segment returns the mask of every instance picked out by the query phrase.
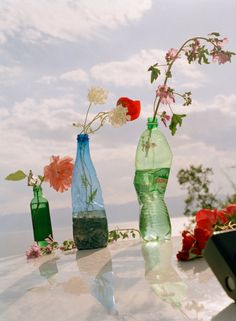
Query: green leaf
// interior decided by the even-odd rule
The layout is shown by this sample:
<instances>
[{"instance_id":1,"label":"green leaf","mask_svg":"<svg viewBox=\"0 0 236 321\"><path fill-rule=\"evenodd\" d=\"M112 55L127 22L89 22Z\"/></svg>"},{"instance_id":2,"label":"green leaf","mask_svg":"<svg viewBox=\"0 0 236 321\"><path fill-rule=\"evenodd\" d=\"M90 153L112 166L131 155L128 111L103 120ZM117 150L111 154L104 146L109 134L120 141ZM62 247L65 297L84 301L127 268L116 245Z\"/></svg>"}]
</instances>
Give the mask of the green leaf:
<instances>
[{"instance_id":1,"label":"green leaf","mask_svg":"<svg viewBox=\"0 0 236 321\"><path fill-rule=\"evenodd\" d=\"M90 195L88 201L88 203L92 203L95 198L95 197L97 193L97 189L95 189Z\"/></svg>"},{"instance_id":2,"label":"green leaf","mask_svg":"<svg viewBox=\"0 0 236 321\"><path fill-rule=\"evenodd\" d=\"M151 71L151 83L155 82L153 81L156 80L161 73L160 69L159 69L154 66L158 65L156 64L154 65L150 67L149 67L148 71Z\"/></svg>"},{"instance_id":3,"label":"green leaf","mask_svg":"<svg viewBox=\"0 0 236 321\"><path fill-rule=\"evenodd\" d=\"M220 36L220 33L216 32L213 32L208 35L212 36L211 35L218 37Z\"/></svg>"},{"instance_id":4,"label":"green leaf","mask_svg":"<svg viewBox=\"0 0 236 321\"><path fill-rule=\"evenodd\" d=\"M182 125L182 121L183 119L186 115L187 114L183 114L177 115L179 114L173 114L170 125L169 124L169 128L171 131L172 135L174 135L176 133L177 129L177 125L181 126Z\"/></svg>"},{"instance_id":5,"label":"green leaf","mask_svg":"<svg viewBox=\"0 0 236 321\"><path fill-rule=\"evenodd\" d=\"M44 176L40 175L38 175L39 178L41 182L44 181Z\"/></svg>"},{"instance_id":6,"label":"green leaf","mask_svg":"<svg viewBox=\"0 0 236 321\"><path fill-rule=\"evenodd\" d=\"M5 178L6 180L15 181L23 180L27 175L21 170L19 170L15 172L10 174L6 177Z\"/></svg>"}]
</instances>

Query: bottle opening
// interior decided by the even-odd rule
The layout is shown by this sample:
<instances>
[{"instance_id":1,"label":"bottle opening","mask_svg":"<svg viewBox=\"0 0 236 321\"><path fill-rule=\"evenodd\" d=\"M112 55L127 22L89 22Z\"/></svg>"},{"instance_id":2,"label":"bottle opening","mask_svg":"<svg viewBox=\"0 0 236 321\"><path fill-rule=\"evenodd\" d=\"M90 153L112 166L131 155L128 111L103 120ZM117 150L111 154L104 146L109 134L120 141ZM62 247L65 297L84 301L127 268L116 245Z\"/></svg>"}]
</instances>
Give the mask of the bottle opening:
<instances>
[{"instance_id":1,"label":"bottle opening","mask_svg":"<svg viewBox=\"0 0 236 321\"><path fill-rule=\"evenodd\" d=\"M77 141L80 142L84 142L89 140L88 135L89 134L79 134L77 137Z\"/></svg>"},{"instance_id":2,"label":"bottle opening","mask_svg":"<svg viewBox=\"0 0 236 321\"><path fill-rule=\"evenodd\" d=\"M158 123L157 118L155 118L149 117L147 121L147 123L148 129L157 128L158 127Z\"/></svg>"}]
</instances>

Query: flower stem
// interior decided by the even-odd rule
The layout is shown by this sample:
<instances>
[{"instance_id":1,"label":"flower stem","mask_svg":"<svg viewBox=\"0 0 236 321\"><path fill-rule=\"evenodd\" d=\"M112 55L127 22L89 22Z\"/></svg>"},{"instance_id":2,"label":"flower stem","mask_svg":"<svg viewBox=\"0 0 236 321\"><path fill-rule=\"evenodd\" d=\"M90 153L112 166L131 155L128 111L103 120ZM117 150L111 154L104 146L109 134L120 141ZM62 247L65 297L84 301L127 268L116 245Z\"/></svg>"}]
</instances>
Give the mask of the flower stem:
<instances>
[{"instance_id":1,"label":"flower stem","mask_svg":"<svg viewBox=\"0 0 236 321\"><path fill-rule=\"evenodd\" d=\"M84 123L83 128L83 129L85 133L86 134L85 130L88 116L90 109L92 105L92 101L89 105L89 106L87 110Z\"/></svg>"}]
</instances>

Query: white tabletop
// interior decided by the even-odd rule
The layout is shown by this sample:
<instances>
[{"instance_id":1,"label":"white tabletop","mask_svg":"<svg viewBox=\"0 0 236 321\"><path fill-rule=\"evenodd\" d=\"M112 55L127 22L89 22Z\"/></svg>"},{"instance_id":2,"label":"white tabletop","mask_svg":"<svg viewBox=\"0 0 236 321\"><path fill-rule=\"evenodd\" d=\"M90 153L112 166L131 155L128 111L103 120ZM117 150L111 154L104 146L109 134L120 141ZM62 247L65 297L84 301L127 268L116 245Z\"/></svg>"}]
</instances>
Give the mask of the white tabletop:
<instances>
[{"instance_id":1,"label":"white tabletop","mask_svg":"<svg viewBox=\"0 0 236 321\"><path fill-rule=\"evenodd\" d=\"M106 248L97 250L75 251L64 253L60 252L28 261L22 256L7 257L0 259L0 321L47 321L51 320L62 321L102 321L111 320L134 321L169 321L200 320L205 321L236 320L236 304L228 297L203 259L196 260L189 262L177 262L175 255L180 246L180 238L175 237L170 241L162 244L152 243L143 243L139 240L121 241L110 245Z\"/></svg>"}]
</instances>

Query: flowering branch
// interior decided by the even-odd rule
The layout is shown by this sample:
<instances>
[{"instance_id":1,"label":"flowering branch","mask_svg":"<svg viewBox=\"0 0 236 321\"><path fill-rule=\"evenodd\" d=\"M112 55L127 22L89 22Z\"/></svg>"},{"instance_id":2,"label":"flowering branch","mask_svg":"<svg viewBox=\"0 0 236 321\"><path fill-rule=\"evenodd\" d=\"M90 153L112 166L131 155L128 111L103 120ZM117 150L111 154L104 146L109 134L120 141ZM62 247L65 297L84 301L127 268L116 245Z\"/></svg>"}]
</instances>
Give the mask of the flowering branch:
<instances>
[{"instance_id":1,"label":"flowering branch","mask_svg":"<svg viewBox=\"0 0 236 321\"><path fill-rule=\"evenodd\" d=\"M139 101L134 101L126 97L121 97L117 102L116 107L109 111L104 111L97 114L88 122L88 116L92 106L98 104L105 104L107 100L107 91L102 88L98 87L94 87L89 90L88 95L89 106L86 112L85 119L83 123L73 123L73 126L81 128L80 134L89 134L94 133L102 127L107 120L115 127L119 127L124 124L128 121L134 120L139 117L141 107ZM94 123L98 123L95 128L91 128Z\"/></svg>"},{"instance_id":2,"label":"flowering branch","mask_svg":"<svg viewBox=\"0 0 236 321\"><path fill-rule=\"evenodd\" d=\"M8 175L5 179L11 181L19 181L27 178L27 186L37 187L36 186L40 187L44 181L49 182L50 186L54 188L56 191L63 192L67 190L71 185L72 179L73 163L73 159L66 155L63 159L58 156L52 156L50 164L44 167L44 176L38 175L34 175L31 169L28 175L21 170L15 172Z\"/></svg>"},{"instance_id":3,"label":"flowering branch","mask_svg":"<svg viewBox=\"0 0 236 321\"><path fill-rule=\"evenodd\" d=\"M208 64L210 63L208 59L210 56L214 62L218 62L219 64L223 64L227 62L231 62L231 57L236 54L234 52L226 51L222 49L225 44L228 40L227 38L219 39L220 33L214 32L205 37L201 36L194 37L186 40L178 50L173 48L168 51L165 56L166 64L160 65L156 63L148 68L151 73L151 84L161 75L161 69L158 67L167 67L163 84L158 86L153 106L154 113L153 114L153 121L156 117L161 103L165 105L170 105L171 103L175 103L175 96L181 97L184 101L183 106L188 106L192 103L191 92L189 91L182 94L177 92L172 88L166 85L168 81L172 76L172 67L177 59L181 58L181 54L185 55L189 64L193 62ZM174 135L177 129L177 125L181 126L183 118L185 114L180 115L173 113L169 127L171 131L172 135ZM205 42L213 47L209 50L204 44L200 42ZM161 119L163 122L163 117Z\"/></svg>"}]
</instances>

